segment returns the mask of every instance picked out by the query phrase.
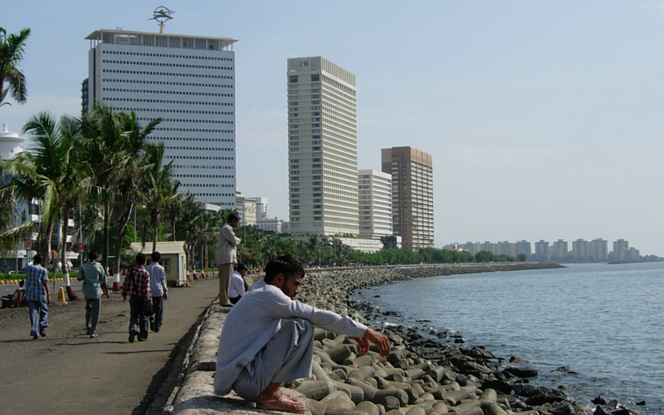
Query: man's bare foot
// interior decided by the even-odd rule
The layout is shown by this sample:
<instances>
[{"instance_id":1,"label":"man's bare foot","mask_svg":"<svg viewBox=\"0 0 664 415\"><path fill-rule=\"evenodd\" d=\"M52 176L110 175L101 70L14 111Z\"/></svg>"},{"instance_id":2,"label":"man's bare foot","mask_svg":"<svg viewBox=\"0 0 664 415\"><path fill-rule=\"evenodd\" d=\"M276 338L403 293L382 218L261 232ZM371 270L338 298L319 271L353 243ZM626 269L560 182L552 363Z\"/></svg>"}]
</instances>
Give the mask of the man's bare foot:
<instances>
[{"instance_id":1,"label":"man's bare foot","mask_svg":"<svg viewBox=\"0 0 664 415\"><path fill-rule=\"evenodd\" d=\"M289 395L279 392L265 400L257 400L256 403L258 409L267 410L274 410L295 413L304 413L306 409L305 405L301 403Z\"/></svg>"}]
</instances>

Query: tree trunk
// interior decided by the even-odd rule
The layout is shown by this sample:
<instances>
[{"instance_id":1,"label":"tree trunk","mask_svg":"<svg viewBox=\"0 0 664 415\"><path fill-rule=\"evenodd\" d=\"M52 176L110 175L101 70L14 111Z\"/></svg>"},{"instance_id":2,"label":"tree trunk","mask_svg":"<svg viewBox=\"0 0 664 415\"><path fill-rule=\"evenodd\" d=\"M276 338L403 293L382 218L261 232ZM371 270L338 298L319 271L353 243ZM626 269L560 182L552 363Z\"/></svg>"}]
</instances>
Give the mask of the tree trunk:
<instances>
[{"instance_id":1,"label":"tree trunk","mask_svg":"<svg viewBox=\"0 0 664 415\"><path fill-rule=\"evenodd\" d=\"M158 237L158 232L160 216L159 212L157 211L152 214L153 234L153 243L152 252L154 252L158 249L156 249Z\"/></svg>"},{"instance_id":2,"label":"tree trunk","mask_svg":"<svg viewBox=\"0 0 664 415\"><path fill-rule=\"evenodd\" d=\"M70 214L70 210L67 208L63 208L63 211L61 227L61 242L60 246L61 254L62 270L67 294L69 301L75 301L79 300L78 296L76 295L71 286L69 277L69 273L67 255L67 238L68 222Z\"/></svg>"},{"instance_id":3,"label":"tree trunk","mask_svg":"<svg viewBox=\"0 0 664 415\"><path fill-rule=\"evenodd\" d=\"M115 273L119 282L120 271L121 269L121 258L122 244L124 240L126 229L130 219L133 208L133 202L128 201L131 199L131 195L127 194L130 192L125 192L123 195L121 215L120 216L118 224L118 236L116 252Z\"/></svg>"},{"instance_id":4,"label":"tree trunk","mask_svg":"<svg viewBox=\"0 0 664 415\"><path fill-rule=\"evenodd\" d=\"M104 215L103 246L102 248L103 252L103 266L105 270L110 270L110 225L112 217L113 209L113 200L109 201L105 202L104 209ZM114 276L113 289L112 287L113 292L121 292L120 279L119 274Z\"/></svg>"}]
</instances>

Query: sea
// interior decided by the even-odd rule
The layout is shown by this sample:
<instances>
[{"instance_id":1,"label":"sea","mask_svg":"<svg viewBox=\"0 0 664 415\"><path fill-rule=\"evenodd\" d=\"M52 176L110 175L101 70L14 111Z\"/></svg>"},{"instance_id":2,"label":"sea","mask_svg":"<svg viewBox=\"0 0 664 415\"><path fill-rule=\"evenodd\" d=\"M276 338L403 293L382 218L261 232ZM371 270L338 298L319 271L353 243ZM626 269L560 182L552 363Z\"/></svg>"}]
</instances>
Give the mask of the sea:
<instances>
[{"instance_id":1,"label":"sea","mask_svg":"<svg viewBox=\"0 0 664 415\"><path fill-rule=\"evenodd\" d=\"M421 330L423 334L444 331L461 336L465 342L462 347L484 346L497 357L507 359L514 355L526 361L540 374L530 382L535 385L556 388L563 386L588 413L596 406L590 401L599 395L607 401L615 399L621 404L642 414L664 414L664 262L624 264L565 264L565 268L507 272L497 272L418 278L360 290L352 295L353 300L371 303L381 311L396 311L399 315L381 317L381 321L371 321L376 325L403 325ZM557 371L563 367L569 367L567 374Z\"/></svg>"}]
</instances>

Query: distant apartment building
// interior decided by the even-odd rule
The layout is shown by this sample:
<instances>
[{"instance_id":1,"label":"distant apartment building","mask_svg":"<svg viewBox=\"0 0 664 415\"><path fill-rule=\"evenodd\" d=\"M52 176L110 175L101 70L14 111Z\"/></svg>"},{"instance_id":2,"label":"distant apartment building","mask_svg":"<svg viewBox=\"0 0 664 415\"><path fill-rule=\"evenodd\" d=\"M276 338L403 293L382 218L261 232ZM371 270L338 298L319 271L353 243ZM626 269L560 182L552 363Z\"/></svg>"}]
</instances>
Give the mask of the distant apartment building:
<instances>
[{"instance_id":1,"label":"distant apartment building","mask_svg":"<svg viewBox=\"0 0 664 415\"><path fill-rule=\"evenodd\" d=\"M531 243L525 240L521 240L516 243L516 252L517 256L523 254L529 257L532 255Z\"/></svg>"},{"instance_id":2,"label":"distant apartment building","mask_svg":"<svg viewBox=\"0 0 664 415\"><path fill-rule=\"evenodd\" d=\"M630 260L630 253L629 242L623 239L619 239L613 242L613 251L609 254L609 258L614 261L623 261Z\"/></svg>"},{"instance_id":3,"label":"distant apartment building","mask_svg":"<svg viewBox=\"0 0 664 415\"><path fill-rule=\"evenodd\" d=\"M608 243L606 240L598 238L588 242L588 259L592 261L604 261L608 260Z\"/></svg>"},{"instance_id":4,"label":"distant apartment building","mask_svg":"<svg viewBox=\"0 0 664 415\"><path fill-rule=\"evenodd\" d=\"M357 112L355 75L322 57L301 57L288 59L287 66L287 85L289 164L289 200L290 232L294 235L316 234L321 235L359 235L357 145Z\"/></svg>"},{"instance_id":5,"label":"distant apartment building","mask_svg":"<svg viewBox=\"0 0 664 415\"><path fill-rule=\"evenodd\" d=\"M480 249L480 245L481 244L469 241L468 242L461 244L451 244L453 245L446 247L449 248L459 250L467 251L472 255L474 255L482 249Z\"/></svg>"},{"instance_id":6,"label":"distant apartment building","mask_svg":"<svg viewBox=\"0 0 664 415\"><path fill-rule=\"evenodd\" d=\"M535 256L540 260L545 260L547 261L551 259L552 254L549 242L547 241L541 240L535 243Z\"/></svg>"},{"instance_id":7,"label":"distant apartment building","mask_svg":"<svg viewBox=\"0 0 664 415\"><path fill-rule=\"evenodd\" d=\"M392 181L392 194L393 224L394 234L401 237L403 249L415 250L434 246L433 168L432 156L426 152L410 147L394 147L381 150L382 171L391 175Z\"/></svg>"},{"instance_id":8,"label":"distant apartment building","mask_svg":"<svg viewBox=\"0 0 664 415\"><path fill-rule=\"evenodd\" d=\"M237 192L236 197L236 202L235 209L238 213L240 217L240 221L239 226L257 226L257 214L256 203L255 199L251 198L244 197L241 193Z\"/></svg>"},{"instance_id":9,"label":"distant apartment building","mask_svg":"<svg viewBox=\"0 0 664 415\"><path fill-rule=\"evenodd\" d=\"M358 175L359 222L360 226L359 236L363 238L378 239L385 236L389 236L393 235L392 220L392 179L390 174L384 173L374 170L369 169L367 170L359 170Z\"/></svg>"},{"instance_id":10,"label":"distant apartment building","mask_svg":"<svg viewBox=\"0 0 664 415\"><path fill-rule=\"evenodd\" d=\"M88 79L82 85L83 112L91 110L95 102L103 102L115 110L128 113L133 110L142 127L159 117L163 120L149 136L150 142L164 142L166 161L174 160L174 178L181 183L180 190L188 190L198 202L217 204L229 210L235 207L236 165L235 92L235 56L231 46L237 41L231 38L101 29L93 32L87 38L90 42Z\"/></svg>"},{"instance_id":11,"label":"distant apartment building","mask_svg":"<svg viewBox=\"0 0 664 415\"><path fill-rule=\"evenodd\" d=\"M560 239L553 243L552 252L552 258L559 260L566 259L569 253L568 242Z\"/></svg>"},{"instance_id":12,"label":"distant apartment building","mask_svg":"<svg viewBox=\"0 0 664 415\"><path fill-rule=\"evenodd\" d=\"M268 206L268 198L264 197L250 197L255 202L256 208L256 215L257 221L263 220L265 219L269 219Z\"/></svg>"},{"instance_id":13,"label":"distant apartment building","mask_svg":"<svg viewBox=\"0 0 664 415\"><path fill-rule=\"evenodd\" d=\"M257 228L263 231L268 232L273 232L278 234L283 233L283 220L276 218L264 218L257 220Z\"/></svg>"},{"instance_id":14,"label":"distant apartment building","mask_svg":"<svg viewBox=\"0 0 664 415\"><path fill-rule=\"evenodd\" d=\"M586 261L589 259L588 250L588 242L582 239L578 239L572 242L572 247L571 256L573 260L578 261Z\"/></svg>"},{"instance_id":15,"label":"distant apartment building","mask_svg":"<svg viewBox=\"0 0 664 415\"><path fill-rule=\"evenodd\" d=\"M517 256L517 253L516 244L512 243L508 241L501 241L503 242L498 242L496 245L496 255L504 255L509 257L513 257L513 258Z\"/></svg>"}]
</instances>

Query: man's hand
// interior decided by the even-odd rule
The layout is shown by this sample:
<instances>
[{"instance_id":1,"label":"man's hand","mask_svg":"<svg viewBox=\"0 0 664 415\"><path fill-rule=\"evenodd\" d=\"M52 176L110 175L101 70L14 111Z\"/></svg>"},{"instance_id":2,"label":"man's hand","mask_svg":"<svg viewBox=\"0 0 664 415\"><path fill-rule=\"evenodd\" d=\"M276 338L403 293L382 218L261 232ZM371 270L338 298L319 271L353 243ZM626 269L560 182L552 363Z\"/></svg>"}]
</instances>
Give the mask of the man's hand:
<instances>
[{"instance_id":1,"label":"man's hand","mask_svg":"<svg viewBox=\"0 0 664 415\"><path fill-rule=\"evenodd\" d=\"M125 295L123 295L123 302L125 302L126 304L127 300L127 296Z\"/></svg>"},{"instance_id":2,"label":"man's hand","mask_svg":"<svg viewBox=\"0 0 664 415\"><path fill-rule=\"evenodd\" d=\"M362 338L353 338L358 344L358 351L361 355L365 355L369 349L369 342L378 346L380 352L380 356L384 357L388 356L391 350L391 344L388 337L381 333L375 331L369 328L367 328L366 332Z\"/></svg>"},{"instance_id":3,"label":"man's hand","mask_svg":"<svg viewBox=\"0 0 664 415\"><path fill-rule=\"evenodd\" d=\"M50 305L51 303L51 299L50 295L47 295L46 301L47 299L47 304Z\"/></svg>"},{"instance_id":4,"label":"man's hand","mask_svg":"<svg viewBox=\"0 0 664 415\"><path fill-rule=\"evenodd\" d=\"M109 293L105 293L106 298L109 299L110 299L110 294Z\"/></svg>"},{"instance_id":5,"label":"man's hand","mask_svg":"<svg viewBox=\"0 0 664 415\"><path fill-rule=\"evenodd\" d=\"M168 294L166 293L164 293L163 296L164 301L168 299Z\"/></svg>"}]
</instances>

